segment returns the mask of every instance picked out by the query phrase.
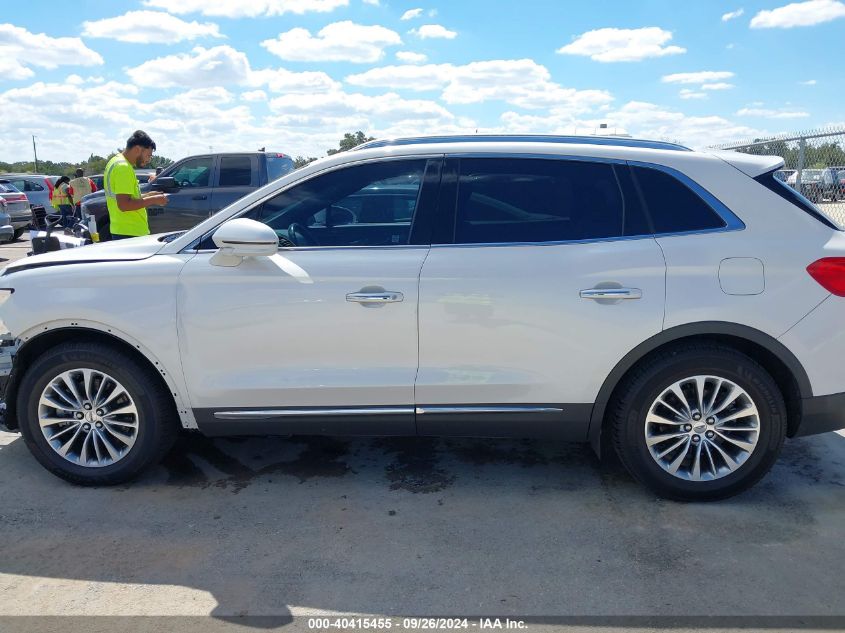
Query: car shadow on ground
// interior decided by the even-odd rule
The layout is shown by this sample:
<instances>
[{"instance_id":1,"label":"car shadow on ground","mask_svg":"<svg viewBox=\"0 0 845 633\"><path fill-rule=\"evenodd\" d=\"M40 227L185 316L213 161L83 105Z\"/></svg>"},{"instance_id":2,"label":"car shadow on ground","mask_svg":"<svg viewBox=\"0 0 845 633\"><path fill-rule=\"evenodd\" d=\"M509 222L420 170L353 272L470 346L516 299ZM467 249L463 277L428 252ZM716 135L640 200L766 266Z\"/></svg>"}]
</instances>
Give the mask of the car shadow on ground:
<instances>
[{"instance_id":1,"label":"car shadow on ground","mask_svg":"<svg viewBox=\"0 0 845 633\"><path fill-rule=\"evenodd\" d=\"M208 591L217 603L211 614L218 617L275 616L257 626L269 625L303 609L348 613L573 616L787 615L836 616L845 612L840 571L845 566L844 437L830 434L788 442L774 471L753 489L729 501L705 504L681 504L658 499L634 482L614 460L602 465L587 446L544 441L426 439L242 438L212 440L197 436L183 438L163 463L132 484L111 488L83 488L63 483L39 467L19 438L0 448L0 531L3 535L0 575L186 587ZM155 605L137 603L137 613L157 613ZM3 595L14 598L14 583Z\"/></svg>"}]
</instances>

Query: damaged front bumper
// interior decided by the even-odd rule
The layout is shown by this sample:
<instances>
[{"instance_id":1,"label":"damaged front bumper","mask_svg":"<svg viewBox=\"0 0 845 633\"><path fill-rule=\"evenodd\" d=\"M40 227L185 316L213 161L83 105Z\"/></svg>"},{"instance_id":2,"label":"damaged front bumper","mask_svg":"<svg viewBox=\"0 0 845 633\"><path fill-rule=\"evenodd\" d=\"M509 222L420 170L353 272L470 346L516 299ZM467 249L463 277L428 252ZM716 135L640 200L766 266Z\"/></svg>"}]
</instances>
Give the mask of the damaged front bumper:
<instances>
[{"instance_id":1,"label":"damaged front bumper","mask_svg":"<svg viewBox=\"0 0 845 633\"><path fill-rule=\"evenodd\" d=\"M5 398L7 388L11 375L16 354L20 345L20 341L16 339L10 333L0 334L0 430L11 432L17 432L17 429L8 428L6 417L7 409Z\"/></svg>"}]
</instances>

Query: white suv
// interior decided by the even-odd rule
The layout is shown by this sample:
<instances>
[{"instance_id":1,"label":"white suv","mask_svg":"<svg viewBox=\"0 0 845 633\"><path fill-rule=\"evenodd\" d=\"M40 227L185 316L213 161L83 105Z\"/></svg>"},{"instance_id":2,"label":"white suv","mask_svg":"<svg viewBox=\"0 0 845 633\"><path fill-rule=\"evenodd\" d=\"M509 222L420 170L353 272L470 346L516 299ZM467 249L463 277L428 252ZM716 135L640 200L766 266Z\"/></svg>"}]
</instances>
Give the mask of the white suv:
<instances>
[{"instance_id":1,"label":"white suv","mask_svg":"<svg viewBox=\"0 0 845 633\"><path fill-rule=\"evenodd\" d=\"M314 163L260 189L184 233L135 239L42 255L8 265L0 283L10 294L0 313L11 334L2 348L7 370L5 427L19 430L36 458L53 473L79 484L123 482L163 456L180 427L213 436L251 434L414 435L550 438L590 442L599 453L613 447L633 476L663 496L679 499L716 499L735 494L760 480L776 459L785 438L845 428L845 327L845 235L810 203L775 177L781 158L694 152L673 144L616 138L472 136L377 141Z\"/></svg>"}]
</instances>

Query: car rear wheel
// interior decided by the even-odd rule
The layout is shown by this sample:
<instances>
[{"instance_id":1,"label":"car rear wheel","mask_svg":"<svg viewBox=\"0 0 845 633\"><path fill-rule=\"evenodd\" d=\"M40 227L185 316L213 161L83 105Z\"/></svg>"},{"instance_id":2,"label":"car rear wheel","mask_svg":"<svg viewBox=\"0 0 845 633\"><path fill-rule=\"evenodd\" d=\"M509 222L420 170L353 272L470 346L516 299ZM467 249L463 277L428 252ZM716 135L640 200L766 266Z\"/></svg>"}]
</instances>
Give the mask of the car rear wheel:
<instances>
[{"instance_id":1,"label":"car rear wheel","mask_svg":"<svg viewBox=\"0 0 845 633\"><path fill-rule=\"evenodd\" d=\"M13 237L13 241L15 241L19 239L28 229L28 228L24 227L26 228L15 229L14 232Z\"/></svg>"},{"instance_id":2,"label":"car rear wheel","mask_svg":"<svg viewBox=\"0 0 845 633\"><path fill-rule=\"evenodd\" d=\"M786 406L777 385L765 369L749 357L729 347L707 344L695 344L656 354L635 370L622 387L611 411L614 443L621 460L634 477L663 497L679 500L716 500L734 495L752 486L768 472L776 460L784 440L786 428Z\"/></svg>"},{"instance_id":3,"label":"car rear wheel","mask_svg":"<svg viewBox=\"0 0 845 633\"><path fill-rule=\"evenodd\" d=\"M112 347L94 343L71 343L58 346L39 356L27 370L20 385L17 404L19 427L29 448L38 461L54 474L74 483L90 485L107 485L125 482L162 457L171 446L178 428L169 395L151 369L140 364L133 358Z\"/></svg>"}]
</instances>

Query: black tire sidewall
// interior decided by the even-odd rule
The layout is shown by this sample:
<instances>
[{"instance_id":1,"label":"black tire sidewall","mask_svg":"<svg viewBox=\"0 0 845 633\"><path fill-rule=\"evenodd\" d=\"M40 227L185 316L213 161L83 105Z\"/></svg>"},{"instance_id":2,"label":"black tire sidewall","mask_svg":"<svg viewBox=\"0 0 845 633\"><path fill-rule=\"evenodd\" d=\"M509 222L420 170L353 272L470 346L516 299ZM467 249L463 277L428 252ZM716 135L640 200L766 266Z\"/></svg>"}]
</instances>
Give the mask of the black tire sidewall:
<instances>
[{"instance_id":1,"label":"black tire sidewall","mask_svg":"<svg viewBox=\"0 0 845 633\"><path fill-rule=\"evenodd\" d=\"M17 406L19 427L26 443L37 460L52 473L75 483L118 483L131 478L143 469L155 455L160 439L162 421L156 419L154 398L155 388L146 370L129 358L115 350L105 350L96 345L86 349L76 346L67 346L48 351L34 362L23 377L18 394ZM85 467L74 464L60 456L51 446L41 431L38 419L38 402L44 389L53 378L65 371L83 368L92 369L106 373L122 384L133 400L138 410L139 426L136 441L127 455L112 465L101 467Z\"/></svg>"},{"instance_id":2,"label":"black tire sidewall","mask_svg":"<svg viewBox=\"0 0 845 633\"><path fill-rule=\"evenodd\" d=\"M786 427L786 412L783 398L774 381L765 370L749 359L745 363L739 354L712 355L682 354L665 362L649 376L645 377L632 387L631 405L625 415L622 440L626 463L636 478L664 496L680 499L715 499L732 495L752 485L768 471L776 460L784 439ZM760 433L757 444L751 455L735 472L715 480L696 482L683 480L663 470L652 456L645 442L645 418L651 405L667 387L678 381L696 375L711 375L730 380L745 390L758 408L760 419Z\"/></svg>"}]
</instances>

